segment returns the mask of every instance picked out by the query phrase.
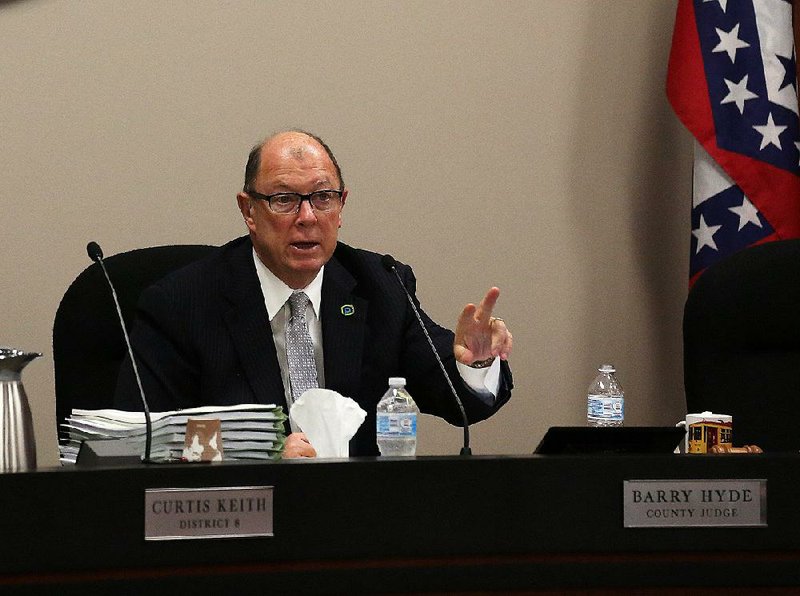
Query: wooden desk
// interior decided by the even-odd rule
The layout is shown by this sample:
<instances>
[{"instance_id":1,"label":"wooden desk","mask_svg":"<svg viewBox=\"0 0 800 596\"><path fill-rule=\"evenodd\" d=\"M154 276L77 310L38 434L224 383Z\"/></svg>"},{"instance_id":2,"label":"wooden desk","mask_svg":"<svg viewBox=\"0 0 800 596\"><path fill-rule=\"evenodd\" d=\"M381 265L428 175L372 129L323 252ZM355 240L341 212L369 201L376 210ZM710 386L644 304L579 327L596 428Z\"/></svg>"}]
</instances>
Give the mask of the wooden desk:
<instances>
[{"instance_id":1,"label":"wooden desk","mask_svg":"<svg viewBox=\"0 0 800 596\"><path fill-rule=\"evenodd\" d=\"M2 513L0 528L0 593L86 593L86 586L106 588L109 593L355 593L505 591L592 589L601 594L654 589L647 593L686 593L682 588L724 588L763 587L783 594L779 587L800 586L800 455L730 455L726 456L631 456L427 457L412 459L355 458L348 461L289 461L264 464L174 465L100 469L59 469L0 475ZM622 482L631 479L715 479L767 479L767 528L623 528ZM274 537L151 542L144 540L144 491L148 488L180 488L248 485L274 485Z\"/></svg>"}]
</instances>

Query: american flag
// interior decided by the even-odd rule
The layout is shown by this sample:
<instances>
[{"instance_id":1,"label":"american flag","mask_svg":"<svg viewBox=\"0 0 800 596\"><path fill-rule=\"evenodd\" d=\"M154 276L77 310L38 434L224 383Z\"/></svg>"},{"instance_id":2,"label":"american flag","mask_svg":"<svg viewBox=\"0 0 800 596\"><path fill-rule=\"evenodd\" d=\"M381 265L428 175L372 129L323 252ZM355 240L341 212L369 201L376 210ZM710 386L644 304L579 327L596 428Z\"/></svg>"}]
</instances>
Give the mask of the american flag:
<instances>
[{"instance_id":1,"label":"american flag","mask_svg":"<svg viewBox=\"0 0 800 596\"><path fill-rule=\"evenodd\" d=\"M710 265L747 246L767 241L800 237L800 133L798 121L797 72L792 21L792 3L787 0L679 0L667 79L667 96L675 112L695 138L695 151L690 269L690 284Z\"/></svg>"}]
</instances>

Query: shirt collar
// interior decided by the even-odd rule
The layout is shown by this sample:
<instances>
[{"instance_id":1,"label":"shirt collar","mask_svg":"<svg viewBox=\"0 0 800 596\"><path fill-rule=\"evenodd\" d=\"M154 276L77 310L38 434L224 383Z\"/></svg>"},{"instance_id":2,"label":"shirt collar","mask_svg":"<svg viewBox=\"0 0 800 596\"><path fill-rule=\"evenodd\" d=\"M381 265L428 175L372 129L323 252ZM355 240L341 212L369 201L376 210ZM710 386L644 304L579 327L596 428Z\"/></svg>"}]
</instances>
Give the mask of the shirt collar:
<instances>
[{"instance_id":1,"label":"shirt collar","mask_svg":"<svg viewBox=\"0 0 800 596\"><path fill-rule=\"evenodd\" d=\"M291 294L295 291L278 278L269 268L265 266L253 249L253 257L259 281L270 321L274 318L284 305ZM320 319L321 290L324 265L313 280L302 290L309 297L311 305L317 318Z\"/></svg>"}]
</instances>

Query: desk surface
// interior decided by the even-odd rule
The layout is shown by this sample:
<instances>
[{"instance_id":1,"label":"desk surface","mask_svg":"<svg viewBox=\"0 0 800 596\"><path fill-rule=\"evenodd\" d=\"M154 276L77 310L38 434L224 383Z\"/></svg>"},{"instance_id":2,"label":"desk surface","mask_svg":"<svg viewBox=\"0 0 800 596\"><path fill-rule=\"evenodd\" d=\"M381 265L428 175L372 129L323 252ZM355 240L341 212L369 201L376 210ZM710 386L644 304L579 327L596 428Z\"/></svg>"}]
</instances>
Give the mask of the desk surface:
<instances>
[{"instance_id":1,"label":"desk surface","mask_svg":"<svg viewBox=\"0 0 800 596\"><path fill-rule=\"evenodd\" d=\"M553 589L593 587L617 590L640 587L761 586L800 586L800 511L796 505L800 483L800 455L673 456L589 456L427 457L407 459L354 458L350 460L294 461L86 469L72 468L0 475L3 513L0 523L0 586L53 588L54 584L77 587L83 582L114 586L223 586L241 594L255 584L306 592L379 592ZM767 479L767 526L751 528L623 528L622 481L633 479ZM274 486L274 537L154 542L144 540L144 490L151 488L188 488L265 485Z\"/></svg>"}]
</instances>

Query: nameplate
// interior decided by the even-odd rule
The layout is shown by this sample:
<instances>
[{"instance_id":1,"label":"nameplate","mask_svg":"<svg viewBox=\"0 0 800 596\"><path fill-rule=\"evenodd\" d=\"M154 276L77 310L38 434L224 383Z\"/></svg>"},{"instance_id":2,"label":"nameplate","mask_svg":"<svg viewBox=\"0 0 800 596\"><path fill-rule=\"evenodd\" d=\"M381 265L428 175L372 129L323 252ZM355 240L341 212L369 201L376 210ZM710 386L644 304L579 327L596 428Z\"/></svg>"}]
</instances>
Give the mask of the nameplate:
<instances>
[{"instance_id":1,"label":"nameplate","mask_svg":"<svg viewBox=\"0 0 800 596\"><path fill-rule=\"evenodd\" d=\"M178 488L145 489L145 540L165 540L231 538L273 536L273 486L252 486L248 487Z\"/></svg>"},{"instance_id":2,"label":"nameplate","mask_svg":"<svg viewBox=\"0 0 800 596\"><path fill-rule=\"evenodd\" d=\"M624 528L648 527L766 527L767 481L763 479L695 479L689 480L624 480Z\"/></svg>"}]
</instances>

